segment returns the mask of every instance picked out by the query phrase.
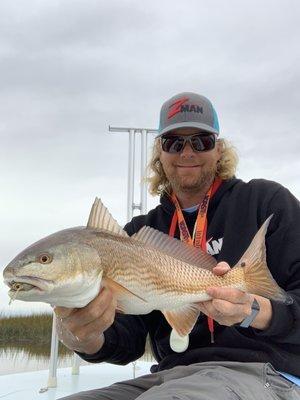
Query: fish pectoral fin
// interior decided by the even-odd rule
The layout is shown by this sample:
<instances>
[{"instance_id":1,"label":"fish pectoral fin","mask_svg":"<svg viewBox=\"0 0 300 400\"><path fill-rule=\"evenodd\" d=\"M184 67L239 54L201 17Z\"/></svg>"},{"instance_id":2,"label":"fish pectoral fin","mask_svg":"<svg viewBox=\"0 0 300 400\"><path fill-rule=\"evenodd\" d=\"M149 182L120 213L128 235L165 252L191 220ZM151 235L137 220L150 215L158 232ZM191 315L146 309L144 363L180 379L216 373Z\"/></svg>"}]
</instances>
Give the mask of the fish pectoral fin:
<instances>
[{"instance_id":1,"label":"fish pectoral fin","mask_svg":"<svg viewBox=\"0 0 300 400\"><path fill-rule=\"evenodd\" d=\"M91 209L87 226L89 228L105 230L114 233L127 237L128 235L111 215L100 199L96 197L96 198Z\"/></svg>"},{"instance_id":2,"label":"fish pectoral fin","mask_svg":"<svg viewBox=\"0 0 300 400\"><path fill-rule=\"evenodd\" d=\"M177 310L167 311L163 311L163 314L170 325L180 336L185 336L189 334L193 328L199 316L200 312L196 305L192 304L183 307Z\"/></svg>"},{"instance_id":3,"label":"fish pectoral fin","mask_svg":"<svg viewBox=\"0 0 300 400\"><path fill-rule=\"evenodd\" d=\"M103 279L103 283L106 287L110 288L117 299L121 299L124 297L129 298L127 297L132 297L137 298L142 301L146 303L147 303L147 301L141 297L134 293L112 279L107 277ZM121 304L118 304L118 308L123 312Z\"/></svg>"}]
</instances>

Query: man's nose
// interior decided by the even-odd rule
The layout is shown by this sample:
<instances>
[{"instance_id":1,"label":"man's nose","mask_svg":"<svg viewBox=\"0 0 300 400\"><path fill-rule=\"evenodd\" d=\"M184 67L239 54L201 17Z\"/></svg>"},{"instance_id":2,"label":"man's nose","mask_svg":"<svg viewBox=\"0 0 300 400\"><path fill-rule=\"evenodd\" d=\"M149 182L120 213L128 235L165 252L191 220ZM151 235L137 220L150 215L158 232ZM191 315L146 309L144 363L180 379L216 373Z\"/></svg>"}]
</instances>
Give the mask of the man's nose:
<instances>
[{"instance_id":1,"label":"man's nose","mask_svg":"<svg viewBox=\"0 0 300 400\"><path fill-rule=\"evenodd\" d=\"M186 142L184 147L181 152L181 156L184 157L189 157L194 156L195 153L189 142Z\"/></svg>"}]
</instances>

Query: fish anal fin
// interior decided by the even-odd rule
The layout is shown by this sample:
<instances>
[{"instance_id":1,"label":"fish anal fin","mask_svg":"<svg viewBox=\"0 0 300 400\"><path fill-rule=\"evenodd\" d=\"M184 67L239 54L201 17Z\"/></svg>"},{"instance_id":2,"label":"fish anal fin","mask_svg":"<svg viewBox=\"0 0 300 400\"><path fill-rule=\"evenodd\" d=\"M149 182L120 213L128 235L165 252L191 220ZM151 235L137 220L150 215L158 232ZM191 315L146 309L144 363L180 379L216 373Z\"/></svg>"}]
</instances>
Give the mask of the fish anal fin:
<instances>
[{"instance_id":1,"label":"fish anal fin","mask_svg":"<svg viewBox=\"0 0 300 400\"><path fill-rule=\"evenodd\" d=\"M128 237L128 235L111 215L100 199L96 197L91 209L87 225L87 228L106 230L112 233L118 234L122 236Z\"/></svg>"},{"instance_id":2,"label":"fish anal fin","mask_svg":"<svg viewBox=\"0 0 300 400\"><path fill-rule=\"evenodd\" d=\"M217 262L211 255L203 251L202 249L194 247L169 236L148 226L144 226L135 234L131 238L141 242L172 257L182 261L186 263L200 267L203 269L211 270L216 266Z\"/></svg>"},{"instance_id":3,"label":"fish anal fin","mask_svg":"<svg viewBox=\"0 0 300 400\"><path fill-rule=\"evenodd\" d=\"M103 279L103 285L109 288L113 293L116 297L118 299L127 298L131 298L133 297L138 299L146 303L147 303L147 301L141 297L134 293L112 279L107 277ZM118 304L117 308L122 312L126 312L122 308L121 304Z\"/></svg>"},{"instance_id":4,"label":"fish anal fin","mask_svg":"<svg viewBox=\"0 0 300 400\"><path fill-rule=\"evenodd\" d=\"M190 304L188 305L176 310L163 311L164 316L172 328L181 336L185 336L189 334L193 328L199 316L200 312L195 304Z\"/></svg>"}]
</instances>

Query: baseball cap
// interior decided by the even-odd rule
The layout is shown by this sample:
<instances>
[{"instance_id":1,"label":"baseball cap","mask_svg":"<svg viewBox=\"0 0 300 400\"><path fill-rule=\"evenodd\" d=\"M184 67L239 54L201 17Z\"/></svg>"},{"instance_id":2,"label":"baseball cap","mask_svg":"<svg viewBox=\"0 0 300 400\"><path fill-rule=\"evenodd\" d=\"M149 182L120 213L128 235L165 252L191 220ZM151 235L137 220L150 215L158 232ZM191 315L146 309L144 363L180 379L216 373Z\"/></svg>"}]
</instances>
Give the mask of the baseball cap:
<instances>
[{"instance_id":1,"label":"baseball cap","mask_svg":"<svg viewBox=\"0 0 300 400\"><path fill-rule=\"evenodd\" d=\"M214 134L219 135L219 127L218 118L215 110L210 101L205 96L190 92L183 92L174 96L168 100L162 105L160 113L160 123L157 137L178 128L191 127L198 128L202 131L216 133Z\"/></svg>"}]
</instances>

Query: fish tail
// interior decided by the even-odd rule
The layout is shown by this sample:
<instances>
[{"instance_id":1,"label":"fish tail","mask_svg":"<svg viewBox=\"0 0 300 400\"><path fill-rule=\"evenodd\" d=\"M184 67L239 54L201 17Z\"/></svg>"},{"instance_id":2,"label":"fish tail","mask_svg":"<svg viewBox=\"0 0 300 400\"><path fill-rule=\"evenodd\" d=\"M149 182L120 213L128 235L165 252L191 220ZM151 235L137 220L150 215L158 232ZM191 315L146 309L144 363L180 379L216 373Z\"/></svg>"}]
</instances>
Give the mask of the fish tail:
<instances>
[{"instance_id":1,"label":"fish tail","mask_svg":"<svg viewBox=\"0 0 300 400\"><path fill-rule=\"evenodd\" d=\"M281 288L279 286L271 274L267 265L266 258L265 236L267 231L268 226L273 215L271 215L263 224L253 239L249 247L244 254L237 265L238 266L244 268L244 277L247 292L263 296L264 297L287 304L293 304L293 298Z\"/></svg>"}]
</instances>

